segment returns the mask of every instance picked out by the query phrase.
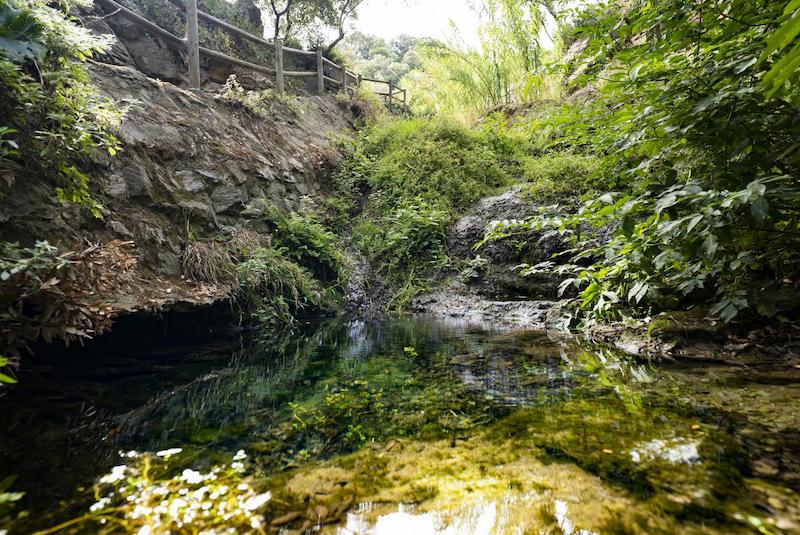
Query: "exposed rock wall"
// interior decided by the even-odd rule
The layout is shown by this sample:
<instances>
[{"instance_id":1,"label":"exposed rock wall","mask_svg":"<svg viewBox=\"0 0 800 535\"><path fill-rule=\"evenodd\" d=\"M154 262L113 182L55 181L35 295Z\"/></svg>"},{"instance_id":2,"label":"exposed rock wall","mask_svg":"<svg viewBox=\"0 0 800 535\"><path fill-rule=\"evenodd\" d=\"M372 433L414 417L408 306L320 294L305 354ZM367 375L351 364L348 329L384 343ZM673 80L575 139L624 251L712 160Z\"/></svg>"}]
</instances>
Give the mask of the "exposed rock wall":
<instances>
[{"instance_id":1,"label":"exposed rock wall","mask_svg":"<svg viewBox=\"0 0 800 535\"><path fill-rule=\"evenodd\" d=\"M169 304L178 301L212 301L225 292L215 288L198 288L181 279L180 256L189 235L197 238L210 237L246 223L245 207L254 200L266 199L287 210L307 211L317 206L328 189L330 168L339 156L332 139L352 131L348 115L334 97L300 96L288 103L276 101L269 117L257 118L245 109L216 99L211 91L192 92L147 76L132 66L97 63L92 66L92 75L103 93L116 101L124 114L117 133L124 150L115 156L97 152L84 169L92 178L92 194L104 207L103 219L93 218L86 208L58 204L51 183L30 179L3 186L0 208L0 239L28 243L45 239L63 248L76 248L86 241L101 242L117 239L134 240L147 295L119 296L121 308L128 309Z\"/></svg>"}]
</instances>

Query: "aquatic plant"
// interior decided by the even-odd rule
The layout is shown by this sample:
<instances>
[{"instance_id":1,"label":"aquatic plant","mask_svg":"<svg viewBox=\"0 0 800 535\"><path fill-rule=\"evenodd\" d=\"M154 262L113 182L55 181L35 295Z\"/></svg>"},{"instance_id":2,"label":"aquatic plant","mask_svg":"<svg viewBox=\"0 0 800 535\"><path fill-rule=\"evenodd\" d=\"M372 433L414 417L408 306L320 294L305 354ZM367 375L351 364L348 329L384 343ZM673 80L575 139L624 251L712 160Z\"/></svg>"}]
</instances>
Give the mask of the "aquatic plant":
<instances>
[{"instance_id":1,"label":"aquatic plant","mask_svg":"<svg viewBox=\"0 0 800 535\"><path fill-rule=\"evenodd\" d=\"M217 533L266 533L268 525L262 514L272 496L269 492L260 493L256 490L254 480L245 474L246 453L240 449L229 464L215 466L203 472L189 468L179 469L182 449L174 448L152 453L140 453L133 451L122 454L124 461L98 480L95 486L96 501L85 515L39 532L39 535L61 532L74 532L89 529L94 533L105 534L125 532L139 535Z\"/></svg>"}]
</instances>

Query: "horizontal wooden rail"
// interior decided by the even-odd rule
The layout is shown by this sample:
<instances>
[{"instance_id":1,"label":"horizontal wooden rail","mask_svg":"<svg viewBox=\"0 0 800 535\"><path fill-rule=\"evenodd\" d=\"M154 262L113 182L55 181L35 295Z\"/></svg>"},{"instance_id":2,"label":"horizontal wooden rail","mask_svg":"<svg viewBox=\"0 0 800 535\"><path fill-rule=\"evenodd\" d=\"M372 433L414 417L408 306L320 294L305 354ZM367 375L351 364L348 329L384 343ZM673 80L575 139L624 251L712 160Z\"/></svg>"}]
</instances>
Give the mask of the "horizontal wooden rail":
<instances>
[{"instance_id":1,"label":"horizontal wooden rail","mask_svg":"<svg viewBox=\"0 0 800 535\"><path fill-rule=\"evenodd\" d=\"M308 51L294 48L285 46L284 45L283 50L288 52L304 56L311 57L315 56L317 54L313 51Z\"/></svg>"},{"instance_id":2,"label":"horizontal wooden rail","mask_svg":"<svg viewBox=\"0 0 800 535\"><path fill-rule=\"evenodd\" d=\"M226 54L202 47L200 47L200 53L203 55L231 63L235 65L253 70L265 74L272 75L276 74L276 70L226 55Z\"/></svg>"},{"instance_id":3,"label":"horizontal wooden rail","mask_svg":"<svg viewBox=\"0 0 800 535\"><path fill-rule=\"evenodd\" d=\"M318 72L314 71L284 71L284 76L295 77L316 77Z\"/></svg>"},{"instance_id":4,"label":"horizontal wooden rail","mask_svg":"<svg viewBox=\"0 0 800 535\"><path fill-rule=\"evenodd\" d=\"M145 29L162 38L169 43L178 46L184 46L184 39L174 35L118 3L113 0L100 0L100 2L116 10L120 15L137 24Z\"/></svg>"},{"instance_id":5,"label":"horizontal wooden rail","mask_svg":"<svg viewBox=\"0 0 800 535\"><path fill-rule=\"evenodd\" d=\"M198 18L212 25L216 26L241 37L271 48L275 44L261 37L255 35L214 16L198 10ZM185 9L185 0L167 0L169 3L178 8L183 12Z\"/></svg>"},{"instance_id":6,"label":"horizontal wooden rail","mask_svg":"<svg viewBox=\"0 0 800 535\"><path fill-rule=\"evenodd\" d=\"M340 87L342 91L355 90L363 81L389 85L389 93L377 92L379 96L386 97L389 102L397 100L405 104L407 97L406 90L394 86L393 82L362 77L327 58L319 51L309 51L283 46L282 40L271 41L248 32L212 15L196 9L194 0L188 7L186 0L166 0L186 14L188 39L177 36L113 0L99 0L101 4L115 11L108 16L119 15L165 41L182 52L188 52L190 67L189 71L190 87L199 88L200 84L199 75L198 54L241 67L272 76L276 76L276 89L280 95L283 91L283 77L317 78L317 89L320 94L325 93L325 82ZM275 51L275 69L233 57L221 52L200 46L196 39L198 19L235 35L271 49ZM316 57L316 71L284 71L283 66L283 59L286 53L301 55L307 57ZM328 76L324 68L326 64L339 73ZM397 95L402 94L402 99Z\"/></svg>"}]
</instances>

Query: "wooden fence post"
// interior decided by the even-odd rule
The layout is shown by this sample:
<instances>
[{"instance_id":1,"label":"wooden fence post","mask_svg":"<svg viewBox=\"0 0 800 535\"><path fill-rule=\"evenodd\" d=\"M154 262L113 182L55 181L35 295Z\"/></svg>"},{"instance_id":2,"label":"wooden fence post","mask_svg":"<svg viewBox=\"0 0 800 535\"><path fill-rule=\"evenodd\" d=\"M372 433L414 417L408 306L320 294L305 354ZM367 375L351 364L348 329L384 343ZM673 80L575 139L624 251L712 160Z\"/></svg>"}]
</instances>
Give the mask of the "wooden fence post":
<instances>
[{"instance_id":1,"label":"wooden fence post","mask_svg":"<svg viewBox=\"0 0 800 535\"><path fill-rule=\"evenodd\" d=\"M189 83L191 88L196 89L200 89L200 71L199 48L198 22L197 9L197 0L186 0L186 42L187 46Z\"/></svg>"},{"instance_id":2,"label":"wooden fence post","mask_svg":"<svg viewBox=\"0 0 800 535\"><path fill-rule=\"evenodd\" d=\"M324 95L325 91L324 69L323 54L322 50L317 50L317 86L318 94Z\"/></svg>"},{"instance_id":3,"label":"wooden fence post","mask_svg":"<svg viewBox=\"0 0 800 535\"><path fill-rule=\"evenodd\" d=\"M403 89L403 105L405 106L407 102L407 89Z\"/></svg>"},{"instance_id":4,"label":"wooden fence post","mask_svg":"<svg viewBox=\"0 0 800 535\"><path fill-rule=\"evenodd\" d=\"M357 87L360 89L363 82L362 76L360 73L358 76L357 83Z\"/></svg>"},{"instance_id":5,"label":"wooden fence post","mask_svg":"<svg viewBox=\"0 0 800 535\"><path fill-rule=\"evenodd\" d=\"M345 65L342 65L341 69L342 77L342 90L345 95L347 95L347 79L348 75L347 70Z\"/></svg>"},{"instance_id":6,"label":"wooden fence post","mask_svg":"<svg viewBox=\"0 0 800 535\"><path fill-rule=\"evenodd\" d=\"M276 76L276 90L278 95L281 96L284 94L284 62L283 43L282 38L275 38L275 54Z\"/></svg>"},{"instance_id":7,"label":"wooden fence post","mask_svg":"<svg viewBox=\"0 0 800 535\"><path fill-rule=\"evenodd\" d=\"M389 92L387 101L391 104L393 101L393 92L394 88L392 80L388 81L389 88Z\"/></svg>"}]
</instances>

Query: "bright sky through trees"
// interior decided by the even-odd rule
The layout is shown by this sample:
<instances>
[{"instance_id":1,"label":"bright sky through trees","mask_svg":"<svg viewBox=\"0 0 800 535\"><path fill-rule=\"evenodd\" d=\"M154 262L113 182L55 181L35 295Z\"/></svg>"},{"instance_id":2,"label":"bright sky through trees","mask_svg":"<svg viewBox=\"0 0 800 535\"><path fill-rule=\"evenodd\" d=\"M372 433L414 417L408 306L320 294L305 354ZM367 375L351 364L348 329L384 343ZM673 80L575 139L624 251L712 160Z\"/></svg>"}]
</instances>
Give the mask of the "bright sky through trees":
<instances>
[{"instance_id":1,"label":"bright sky through trees","mask_svg":"<svg viewBox=\"0 0 800 535\"><path fill-rule=\"evenodd\" d=\"M455 24L462 39L471 46L478 46L477 28L479 23L479 17L476 11L471 8L468 0L368 0L361 8L355 26L359 31L389 39L401 34L407 34L419 37L430 37L446 40L453 35L451 20Z\"/></svg>"}]
</instances>

